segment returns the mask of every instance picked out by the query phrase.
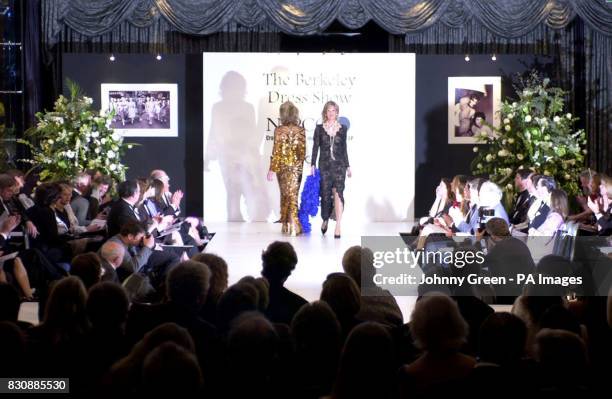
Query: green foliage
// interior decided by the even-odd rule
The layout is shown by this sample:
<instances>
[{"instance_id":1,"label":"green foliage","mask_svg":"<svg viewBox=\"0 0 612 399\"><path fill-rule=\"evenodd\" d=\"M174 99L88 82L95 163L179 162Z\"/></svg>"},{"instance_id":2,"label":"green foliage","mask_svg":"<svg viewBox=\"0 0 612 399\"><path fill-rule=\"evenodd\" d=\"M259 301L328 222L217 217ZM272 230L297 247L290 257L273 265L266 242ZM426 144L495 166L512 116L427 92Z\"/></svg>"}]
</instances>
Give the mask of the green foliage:
<instances>
[{"instance_id":1,"label":"green foliage","mask_svg":"<svg viewBox=\"0 0 612 399\"><path fill-rule=\"evenodd\" d=\"M67 79L67 83L70 93L70 99L60 95L55 102L53 111L35 114L39 123L25 132L26 139L18 141L31 149L32 158L23 161L40 168L40 181L51 181L71 178L81 171L90 169L97 170L120 181L124 180L127 167L121 163L121 158L124 154L126 149L132 148L134 144L124 143L121 135L109 128L114 114L107 112L98 112L92 109L93 100L89 97L82 95L80 88L73 82Z\"/></svg>"},{"instance_id":2,"label":"green foliage","mask_svg":"<svg viewBox=\"0 0 612 399\"><path fill-rule=\"evenodd\" d=\"M549 87L549 78L543 78L536 72L532 72L527 78L520 78L516 87L519 98L514 102L504 101L501 105L501 127L495 130L495 137L487 137L481 136L477 138L480 143L489 144L486 148L473 147L477 154L472 163L472 172L477 175L489 175L490 179L502 187L508 197L514 193L513 178L519 169L531 169L541 174L552 176L571 197L580 191L577 182L577 176L584 167L586 150L582 147L586 144L586 135L584 130L574 130L574 123L579 119L564 111L565 105L564 99L566 92L556 87Z\"/></svg>"}]
</instances>

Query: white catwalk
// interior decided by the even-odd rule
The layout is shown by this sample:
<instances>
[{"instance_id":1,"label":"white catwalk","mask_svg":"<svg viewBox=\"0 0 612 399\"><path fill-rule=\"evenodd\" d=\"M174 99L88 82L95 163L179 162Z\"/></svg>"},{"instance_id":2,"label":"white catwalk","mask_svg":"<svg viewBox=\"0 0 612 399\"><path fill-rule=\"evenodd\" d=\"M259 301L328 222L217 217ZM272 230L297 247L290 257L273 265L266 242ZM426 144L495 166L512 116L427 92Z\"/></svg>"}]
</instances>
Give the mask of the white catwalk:
<instances>
[{"instance_id":1,"label":"white catwalk","mask_svg":"<svg viewBox=\"0 0 612 399\"><path fill-rule=\"evenodd\" d=\"M286 283L286 287L302 296L310 302L318 299L322 284L329 273L342 271L341 259L346 249L354 245L361 245L361 237L365 235L376 236L396 236L401 232L409 232L412 226L408 223L372 223L359 226L352 226L343 221L342 235L341 239L334 239L334 223L331 219L326 236L321 236L319 219L313 222L313 231L306 235L292 237L280 234L281 225L272 223L257 223L231 222L207 224L209 231L217 233L204 252L219 254L228 262L230 285L247 275L258 277L261 271L261 254L268 244L276 240L290 242L294 247L298 256L298 263L295 270ZM408 322L416 297L395 297L403 313L405 322Z\"/></svg>"}]
</instances>

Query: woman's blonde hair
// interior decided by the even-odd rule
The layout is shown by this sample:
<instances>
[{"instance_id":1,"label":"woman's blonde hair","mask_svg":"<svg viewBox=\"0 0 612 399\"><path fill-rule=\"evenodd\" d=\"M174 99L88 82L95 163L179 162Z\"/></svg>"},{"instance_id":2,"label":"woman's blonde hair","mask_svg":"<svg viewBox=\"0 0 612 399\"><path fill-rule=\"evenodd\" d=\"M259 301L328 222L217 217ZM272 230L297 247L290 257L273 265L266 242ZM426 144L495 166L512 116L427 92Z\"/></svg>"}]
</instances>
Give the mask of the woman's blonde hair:
<instances>
[{"instance_id":1,"label":"woman's blonde hair","mask_svg":"<svg viewBox=\"0 0 612 399\"><path fill-rule=\"evenodd\" d=\"M326 113L328 108L332 106L335 108L337 113L339 114L339 108L338 104L333 101L329 101L327 102L326 102L323 108L322 114L322 118L323 122L327 122L327 118Z\"/></svg>"},{"instance_id":2,"label":"woman's blonde hair","mask_svg":"<svg viewBox=\"0 0 612 399\"><path fill-rule=\"evenodd\" d=\"M279 110L280 118L281 125L300 125L299 115L299 111L295 105L291 101L286 101L281 105Z\"/></svg>"},{"instance_id":3,"label":"woman's blonde hair","mask_svg":"<svg viewBox=\"0 0 612 399\"><path fill-rule=\"evenodd\" d=\"M551 193L551 207L550 205L551 210L556 212L563 216L564 220L566 219L569 213L568 197L565 191L558 189L553 189Z\"/></svg>"},{"instance_id":4,"label":"woman's blonde hair","mask_svg":"<svg viewBox=\"0 0 612 399\"><path fill-rule=\"evenodd\" d=\"M605 185L606 187L607 194L608 198L612 198L612 177L609 176L604 174L601 174L601 184Z\"/></svg>"}]
</instances>

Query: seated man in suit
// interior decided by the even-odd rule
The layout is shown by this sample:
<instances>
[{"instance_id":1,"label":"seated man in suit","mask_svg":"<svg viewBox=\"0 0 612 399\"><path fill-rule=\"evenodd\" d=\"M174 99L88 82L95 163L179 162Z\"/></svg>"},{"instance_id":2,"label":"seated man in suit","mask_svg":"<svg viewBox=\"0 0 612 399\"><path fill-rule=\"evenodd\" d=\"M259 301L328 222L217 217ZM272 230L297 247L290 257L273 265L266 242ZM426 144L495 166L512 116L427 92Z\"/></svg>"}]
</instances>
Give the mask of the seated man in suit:
<instances>
[{"instance_id":1,"label":"seated man in suit","mask_svg":"<svg viewBox=\"0 0 612 399\"><path fill-rule=\"evenodd\" d=\"M145 216L140 214L139 210L136 206L140 198L140 189L138 183L134 180L126 180L118 185L118 194L119 198L111 207L107 220L108 232L109 236L113 236L119 233L122 226L131 221L141 223L145 221ZM151 218L145 229L150 233L157 229L161 229L165 226L160 226L161 218Z\"/></svg>"},{"instance_id":2,"label":"seated man in suit","mask_svg":"<svg viewBox=\"0 0 612 399\"><path fill-rule=\"evenodd\" d=\"M531 177L534 173L528 169L521 169L516 173L514 183L518 194L514 203L512 211L510 213L510 221L511 225L517 225L527 221L527 214L531 205L535 199L535 187L532 181Z\"/></svg>"},{"instance_id":3,"label":"seated man in suit","mask_svg":"<svg viewBox=\"0 0 612 399\"><path fill-rule=\"evenodd\" d=\"M27 234L36 239L39 233L37 228L27 215L26 209L23 204L18 198L20 189L18 180L8 174L0 174L0 216L7 216L13 214L20 216L21 224Z\"/></svg>"},{"instance_id":4,"label":"seated man in suit","mask_svg":"<svg viewBox=\"0 0 612 399\"><path fill-rule=\"evenodd\" d=\"M88 218L90 202L88 198L90 193L91 176L85 172L81 172L72 179L72 196L70 200L70 205L80 226L86 226L90 223L91 219Z\"/></svg>"},{"instance_id":5,"label":"seated man in suit","mask_svg":"<svg viewBox=\"0 0 612 399\"><path fill-rule=\"evenodd\" d=\"M550 193L557 187L557 184L553 178L549 176L539 175L535 175L531 177L534 184L536 193L541 193L542 195L538 194L527 212L527 221L517 225L513 225L511 230L513 236L524 236L531 228L536 229L540 227L546 220L550 211L550 207L546 202L545 197L550 197Z\"/></svg>"}]
</instances>

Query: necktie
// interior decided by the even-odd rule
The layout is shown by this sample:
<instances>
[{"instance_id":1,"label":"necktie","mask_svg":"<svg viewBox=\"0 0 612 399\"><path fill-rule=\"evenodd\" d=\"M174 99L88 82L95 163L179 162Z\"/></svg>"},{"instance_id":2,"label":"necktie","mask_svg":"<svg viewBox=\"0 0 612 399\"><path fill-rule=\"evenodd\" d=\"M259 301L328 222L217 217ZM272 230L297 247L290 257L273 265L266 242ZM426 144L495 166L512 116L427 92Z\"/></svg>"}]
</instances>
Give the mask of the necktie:
<instances>
[{"instance_id":1,"label":"necktie","mask_svg":"<svg viewBox=\"0 0 612 399\"><path fill-rule=\"evenodd\" d=\"M133 206L132 207L133 211L138 221L140 221L141 220L139 212L137 208Z\"/></svg>"}]
</instances>

